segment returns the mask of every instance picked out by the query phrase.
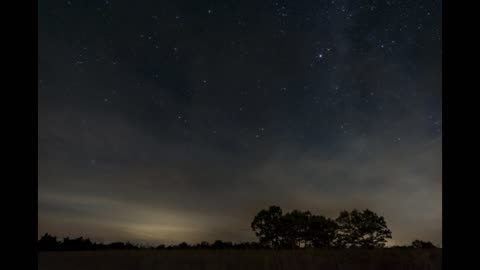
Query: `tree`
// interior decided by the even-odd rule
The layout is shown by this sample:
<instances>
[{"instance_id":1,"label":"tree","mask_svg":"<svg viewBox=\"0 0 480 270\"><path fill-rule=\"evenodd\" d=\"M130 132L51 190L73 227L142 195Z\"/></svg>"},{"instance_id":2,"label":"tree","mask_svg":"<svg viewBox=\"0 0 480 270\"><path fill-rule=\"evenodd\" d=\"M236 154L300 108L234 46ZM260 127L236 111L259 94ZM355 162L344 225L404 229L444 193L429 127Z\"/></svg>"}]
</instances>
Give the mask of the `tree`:
<instances>
[{"instance_id":1,"label":"tree","mask_svg":"<svg viewBox=\"0 0 480 270\"><path fill-rule=\"evenodd\" d=\"M280 247L282 240L282 232L281 234L282 226L282 209L277 206L271 206L267 209L262 209L254 218L251 224L251 228L259 239L260 243L267 246L275 248Z\"/></svg>"},{"instance_id":2,"label":"tree","mask_svg":"<svg viewBox=\"0 0 480 270\"><path fill-rule=\"evenodd\" d=\"M322 216L312 215L310 218L309 227L307 233L307 239L313 247L318 248L326 248L334 246L335 234L338 227L337 223L333 220L329 218Z\"/></svg>"},{"instance_id":3,"label":"tree","mask_svg":"<svg viewBox=\"0 0 480 270\"><path fill-rule=\"evenodd\" d=\"M289 248L295 248L309 245L308 244L308 239L307 235L309 231L311 214L309 211L305 211L293 210L293 211L284 215L281 220L281 228L280 232L282 244L282 247Z\"/></svg>"},{"instance_id":4,"label":"tree","mask_svg":"<svg viewBox=\"0 0 480 270\"><path fill-rule=\"evenodd\" d=\"M233 244L230 242L225 242L221 240L215 240L213 244L212 243L211 248L216 249L228 249L232 248Z\"/></svg>"},{"instance_id":5,"label":"tree","mask_svg":"<svg viewBox=\"0 0 480 270\"><path fill-rule=\"evenodd\" d=\"M211 247L209 243L205 241L203 241L195 246L198 248L201 249L207 249Z\"/></svg>"},{"instance_id":6,"label":"tree","mask_svg":"<svg viewBox=\"0 0 480 270\"><path fill-rule=\"evenodd\" d=\"M125 249L138 249L139 247L133 244L128 241L127 242L125 245Z\"/></svg>"},{"instance_id":7,"label":"tree","mask_svg":"<svg viewBox=\"0 0 480 270\"><path fill-rule=\"evenodd\" d=\"M185 242L183 242L181 243L177 246L177 248L182 249L187 249L191 247Z\"/></svg>"},{"instance_id":8,"label":"tree","mask_svg":"<svg viewBox=\"0 0 480 270\"><path fill-rule=\"evenodd\" d=\"M418 240L414 240L411 245L413 249L414 248L438 248L435 245L430 242Z\"/></svg>"},{"instance_id":9,"label":"tree","mask_svg":"<svg viewBox=\"0 0 480 270\"><path fill-rule=\"evenodd\" d=\"M346 247L375 248L384 247L387 240L386 239L391 237L391 231L389 230L383 217L376 214L368 209L361 212L354 210L350 212L346 211L341 212L339 216L336 220L338 227L336 234L336 245L340 247Z\"/></svg>"},{"instance_id":10,"label":"tree","mask_svg":"<svg viewBox=\"0 0 480 270\"><path fill-rule=\"evenodd\" d=\"M105 247L108 249L118 250L125 249L125 244L122 242L114 242L109 244Z\"/></svg>"},{"instance_id":11,"label":"tree","mask_svg":"<svg viewBox=\"0 0 480 270\"><path fill-rule=\"evenodd\" d=\"M45 233L38 242L38 249L41 251L51 251L58 250L60 246L60 242L58 242L56 237L54 236L52 236L47 233Z\"/></svg>"}]
</instances>

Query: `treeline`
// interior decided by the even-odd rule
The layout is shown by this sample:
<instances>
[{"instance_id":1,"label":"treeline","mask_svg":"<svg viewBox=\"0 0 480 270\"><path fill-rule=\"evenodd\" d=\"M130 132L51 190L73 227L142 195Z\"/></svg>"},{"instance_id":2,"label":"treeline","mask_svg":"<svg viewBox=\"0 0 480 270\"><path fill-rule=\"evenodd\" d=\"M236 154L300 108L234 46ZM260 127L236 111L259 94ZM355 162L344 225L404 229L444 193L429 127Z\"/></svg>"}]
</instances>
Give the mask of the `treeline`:
<instances>
[{"instance_id":1,"label":"treeline","mask_svg":"<svg viewBox=\"0 0 480 270\"><path fill-rule=\"evenodd\" d=\"M117 242L106 244L93 242L89 239L81 237L73 239L65 238L61 241L54 236L47 234L43 235L38 242L38 250L43 251L66 251L89 250L124 250L147 249L157 250L186 249L285 249L308 248L384 248L387 241L393 235L388 228L385 219L368 209L362 211L354 210L350 212L343 210L335 220L319 215L315 215L307 211L294 210L284 214L281 208L277 206L271 206L267 209L263 209L255 216L251 224L252 229L260 242L251 242L235 243L218 240L212 243L206 242L191 245L184 242L177 245L140 246L127 242ZM415 240L409 246L394 246L390 248L437 248L432 243L419 240Z\"/></svg>"},{"instance_id":2,"label":"treeline","mask_svg":"<svg viewBox=\"0 0 480 270\"><path fill-rule=\"evenodd\" d=\"M108 244L93 242L87 238L80 237L72 239L68 238L64 238L63 241L56 239L58 238L47 233L38 241L38 251L69 251L120 250L187 250L191 249L196 250L200 249L209 250L222 250L226 249L231 250L251 250L270 249L269 247L256 242L250 242L234 243L217 240L212 243L204 241L203 242L191 245L185 242L175 245L160 245L156 246L138 245L127 242L116 242ZM427 248L437 248L430 242L426 242L418 240L414 240L411 245L399 246L393 246L389 248L396 249Z\"/></svg>"},{"instance_id":3,"label":"treeline","mask_svg":"<svg viewBox=\"0 0 480 270\"><path fill-rule=\"evenodd\" d=\"M191 249L213 249L217 250L222 249L261 249L265 247L255 242L244 242L240 243L226 242L219 240L217 240L212 243L204 241L200 243L191 245L185 242L175 245L160 245L156 246L140 245L133 244L129 242L124 243L122 242L116 242L107 244L94 242L87 238L80 237L75 239L65 238L63 240L58 240L57 237L46 233L38 242L38 247L39 251L70 251L93 250L143 250L147 249L154 250L175 250L182 249L180 250Z\"/></svg>"},{"instance_id":4,"label":"treeline","mask_svg":"<svg viewBox=\"0 0 480 270\"><path fill-rule=\"evenodd\" d=\"M309 211L294 210L284 214L282 210L279 206L271 206L267 209L261 210L254 218L251 224L252 229L258 238L261 245L271 248L306 248L310 247L317 248L384 248L388 238L392 238L392 234L385 221L384 217L380 216L368 209L361 211L356 210L350 211L342 211L336 219L331 219L327 217L313 214ZM411 246L405 246L402 248L431 248L435 246L429 242L424 242L416 239Z\"/></svg>"},{"instance_id":5,"label":"treeline","mask_svg":"<svg viewBox=\"0 0 480 270\"><path fill-rule=\"evenodd\" d=\"M384 247L387 240L392 237L392 233L388 227L384 218L367 209L363 211L354 210L350 212L346 211L342 211L336 219L332 219L319 215L315 215L308 211L294 210L284 214L282 210L279 206L271 206L267 209L261 210L254 218L251 224L252 229L258 238L261 244L273 248L295 248L304 247L327 248L380 248Z\"/></svg>"}]
</instances>

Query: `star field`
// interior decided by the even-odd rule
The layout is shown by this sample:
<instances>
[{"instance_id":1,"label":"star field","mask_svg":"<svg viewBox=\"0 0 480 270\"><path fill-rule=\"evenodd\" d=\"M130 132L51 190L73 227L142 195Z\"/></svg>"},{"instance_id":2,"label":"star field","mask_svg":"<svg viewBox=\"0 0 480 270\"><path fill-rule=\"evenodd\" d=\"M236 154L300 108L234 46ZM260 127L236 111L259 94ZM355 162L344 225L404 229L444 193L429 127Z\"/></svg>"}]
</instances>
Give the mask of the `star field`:
<instances>
[{"instance_id":1,"label":"star field","mask_svg":"<svg viewBox=\"0 0 480 270\"><path fill-rule=\"evenodd\" d=\"M308 1L141 1L70 1L39 2L39 235L46 231L59 235L89 235L93 239L162 242L198 241L213 239L250 240L254 238L248 224L256 211L270 204L279 204L285 209L301 208L328 214L355 207L367 207L384 215L393 231L393 242L408 242L419 237L441 244L441 153L442 127L441 94L442 59L441 1Z\"/></svg>"}]
</instances>

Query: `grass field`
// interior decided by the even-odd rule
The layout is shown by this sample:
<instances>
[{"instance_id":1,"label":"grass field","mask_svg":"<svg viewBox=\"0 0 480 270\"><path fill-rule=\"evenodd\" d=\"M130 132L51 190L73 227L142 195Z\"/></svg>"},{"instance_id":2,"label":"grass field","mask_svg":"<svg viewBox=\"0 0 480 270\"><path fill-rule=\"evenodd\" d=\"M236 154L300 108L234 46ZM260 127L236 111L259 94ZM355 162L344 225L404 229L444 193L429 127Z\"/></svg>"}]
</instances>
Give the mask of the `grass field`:
<instances>
[{"instance_id":1,"label":"grass field","mask_svg":"<svg viewBox=\"0 0 480 270\"><path fill-rule=\"evenodd\" d=\"M177 250L99 251L61 252L39 252L39 270L93 270L97 269L112 270L136 269L141 270L159 269L178 270L225 270L229 269L268 270L272 269L297 270L329 269L342 270L356 269L369 270L383 269L388 270L433 269L442 269L442 249L406 250L382 249L384 250L286 250L282 251L256 250Z\"/></svg>"}]
</instances>

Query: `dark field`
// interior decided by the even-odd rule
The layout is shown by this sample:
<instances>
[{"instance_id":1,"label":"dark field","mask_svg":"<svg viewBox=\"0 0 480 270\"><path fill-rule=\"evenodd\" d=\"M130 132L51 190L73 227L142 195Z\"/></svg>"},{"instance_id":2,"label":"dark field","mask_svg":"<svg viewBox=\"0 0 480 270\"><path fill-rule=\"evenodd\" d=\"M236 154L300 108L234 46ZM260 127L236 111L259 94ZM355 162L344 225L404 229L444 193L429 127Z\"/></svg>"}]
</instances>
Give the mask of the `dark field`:
<instances>
[{"instance_id":1,"label":"dark field","mask_svg":"<svg viewBox=\"0 0 480 270\"><path fill-rule=\"evenodd\" d=\"M241 269L278 269L299 270L320 269L324 270L333 269L337 270L360 269L370 270L377 269L393 270L426 269L442 269L442 258L441 249L396 250L388 249L381 250L287 250L283 251L259 250L165 250L158 251L152 250L128 251L91 251L69 252L39 252L39 270L46 270L88 270L100 269L107 270L137 269L142 270L154 269L185 270L202 269L206 270Z\"/></svg>"}]
</instances>

